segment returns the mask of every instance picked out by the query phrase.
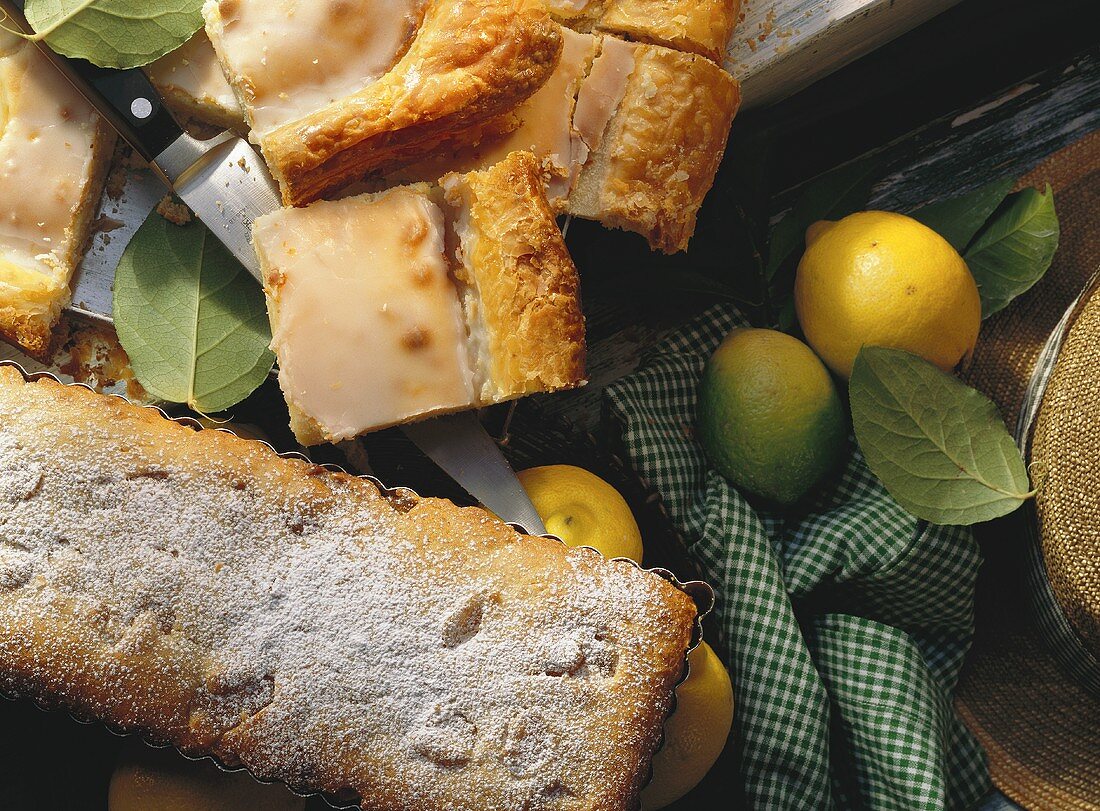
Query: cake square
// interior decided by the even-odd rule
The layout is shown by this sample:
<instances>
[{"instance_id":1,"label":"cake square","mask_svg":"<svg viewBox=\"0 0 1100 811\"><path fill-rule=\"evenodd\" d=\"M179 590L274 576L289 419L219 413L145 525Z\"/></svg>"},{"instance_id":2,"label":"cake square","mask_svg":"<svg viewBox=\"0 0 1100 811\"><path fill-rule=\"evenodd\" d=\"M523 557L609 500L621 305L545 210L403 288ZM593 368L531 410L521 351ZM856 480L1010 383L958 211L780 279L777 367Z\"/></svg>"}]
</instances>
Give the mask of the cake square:
<instances>
[{"instance_id":1,"label":"cake square","mask_svg":"<svg viewBox=\"0 0 1100 811\"><path fill-rule=\"evenodd\" d=\"M235 94L225 77L215 52L204 30L200 30L184 45L145 67L145 72L163 98L180 120L194 119L209 125L243 133L247 131L243 111Z\"/></svg>"},{"instance_id":2,"label":"cake square","mask_svg":"<svg viewBox=\"0 0 1100 811\"><path fill-rule=\"evenodd\" d=\"M292 430L303 445L338 441L397 424L504 401L529 394L575 387L584 383L584 326L577 274L543 191L538 162L528 153L514 153L489 170L445 177L442 188L423 184L277 211L255 221L253 239L264 276L280 383L290 409Z\"/></svg>"},{"instance_id":3,"label":"cake square","mask_svg":"<svg viewBox=\"0 0 1100 811\"><path fill-rule=\"evenodd\" d=\"M273 348L279 359L279 379L292 412L294 432L311 445L318 439L337 441L357 436L369 427L383 428L413 419L470 407L474 403L473 376L462 309L446 258L443 210L430 198L426 187L401 187L384 193L316 203L305 209L283 209L258 220L253 237L263 266L273 332Z\"/></svg>"},{"instance_id":4,"label":"cake square","mask_svg":"<svg viewBox=\"0 0 1100 811\"><path fill-rule=\"evenodd\" d=\"M49 357L53 329L71 296L70 282L88 241L90 225L97 209L115 138L100 118L33 45L0 30L0 336L39 360Z\"/></svg>"}]
</instances>

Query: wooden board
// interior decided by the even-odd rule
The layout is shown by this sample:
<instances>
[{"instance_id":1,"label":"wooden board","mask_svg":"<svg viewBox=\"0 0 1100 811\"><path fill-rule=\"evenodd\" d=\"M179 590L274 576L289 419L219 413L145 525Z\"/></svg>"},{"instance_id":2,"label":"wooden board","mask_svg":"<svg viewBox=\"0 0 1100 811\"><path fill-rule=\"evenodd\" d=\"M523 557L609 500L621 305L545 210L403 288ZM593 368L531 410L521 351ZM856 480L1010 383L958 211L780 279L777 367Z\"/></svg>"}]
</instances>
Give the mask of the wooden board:
<instances>
[{"instance_id":1,"label":"wooden board","mask_svg":"<svg viewBox=\"0 0 1100 811\"><path fill-rule=\"evenodd\" d=\"M742 82L745 109L774 103L805 87L956 4L959 0L744 0L740 21L729 46L725 67Z\"/></svg>"}]
</instances>

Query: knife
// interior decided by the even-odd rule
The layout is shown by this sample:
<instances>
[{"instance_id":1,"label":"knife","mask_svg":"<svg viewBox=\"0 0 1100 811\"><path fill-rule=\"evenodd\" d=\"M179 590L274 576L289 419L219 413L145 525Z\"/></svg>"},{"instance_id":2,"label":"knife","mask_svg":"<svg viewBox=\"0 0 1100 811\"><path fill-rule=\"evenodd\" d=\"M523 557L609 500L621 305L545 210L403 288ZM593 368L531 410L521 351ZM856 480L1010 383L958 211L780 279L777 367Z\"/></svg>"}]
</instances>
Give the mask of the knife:
<instances>
[{"instance_id":1,"label":"knife","mask_svg":"<svg viewBox=\"0 0 1100 811\"><path fill-rule=\"evenodd\" d=\"M229 131L207 140L198 140L185 132L164 104L155 88L140 69L120 70L101 68L85 61L60 56L42 41L34 40L41 51L136 152L149 163L152 170L228 248L254 278L262 283L259 261L251 245L252 224L259 216L281 208L281 195L263 160L245 139ZM537 534L545 534L544 524L506 459L472 411L405 426L403 431L428 456L482 504L504 520ZM24 0L0 0L0 8L17 28L28 34L34 33L22 14ZM111 313L97 313L109 320Z\"/></svg>"}]
</instances>

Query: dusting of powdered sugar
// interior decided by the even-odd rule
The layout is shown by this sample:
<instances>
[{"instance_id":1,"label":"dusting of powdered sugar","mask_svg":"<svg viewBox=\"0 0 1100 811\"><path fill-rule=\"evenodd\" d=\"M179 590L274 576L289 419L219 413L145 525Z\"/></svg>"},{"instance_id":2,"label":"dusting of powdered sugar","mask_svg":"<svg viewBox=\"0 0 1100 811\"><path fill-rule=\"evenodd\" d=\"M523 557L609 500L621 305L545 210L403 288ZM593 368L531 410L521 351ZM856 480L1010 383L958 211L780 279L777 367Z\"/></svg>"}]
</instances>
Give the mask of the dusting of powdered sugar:
<instances>
[{"instance_id":1,"label":"dusting of powdered sugar","mask_svg":"<svg viewBox=\"0 0 1100 811\"><path fill-rule=\"evenodd\" d=\"M64 401L65 414L54 413L59 394L54 386L0 384L0 678L20 690L74 670L91 675L107 699L84 697L78 709L105 717L120 700L141 705L141 696L123 696L117 662L167 643L191 692L179 719L138 719L154 736L187 725L204 747L261 775L302 787L360 794L367 809L581 809L617 807L643 777L671 697L670 669L683 658L687 620L673 588L654 574L504 531L489 517L438 503L396 508L365 481L317 473L250 444L202 442L180 425L151 439L137 420L109 418L91 393ZM53 674L13 672L34 628L56 616L63 603L95 647L49 665Z\"/></svg>"}]
</instances>

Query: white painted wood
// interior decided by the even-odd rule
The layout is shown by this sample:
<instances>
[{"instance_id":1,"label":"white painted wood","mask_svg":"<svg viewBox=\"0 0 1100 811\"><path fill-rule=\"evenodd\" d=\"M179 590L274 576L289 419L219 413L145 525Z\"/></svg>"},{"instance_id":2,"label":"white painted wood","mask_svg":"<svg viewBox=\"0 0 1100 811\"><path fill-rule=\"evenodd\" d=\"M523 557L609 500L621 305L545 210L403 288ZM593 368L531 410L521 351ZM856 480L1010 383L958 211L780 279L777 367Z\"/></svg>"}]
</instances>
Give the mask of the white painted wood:
<instances>
[{"instance_id":1,"label":"white painted wood","mask_svg":"<svg viewBox=\"0 0 1100 811\"><path fill-rule=\"evenodd\" d=\"M771 104L798 91L956 4L959 0L744 0L740 21L728 49L725 67L741 80L745 109Z\"/></svg>"}]
</instances>

